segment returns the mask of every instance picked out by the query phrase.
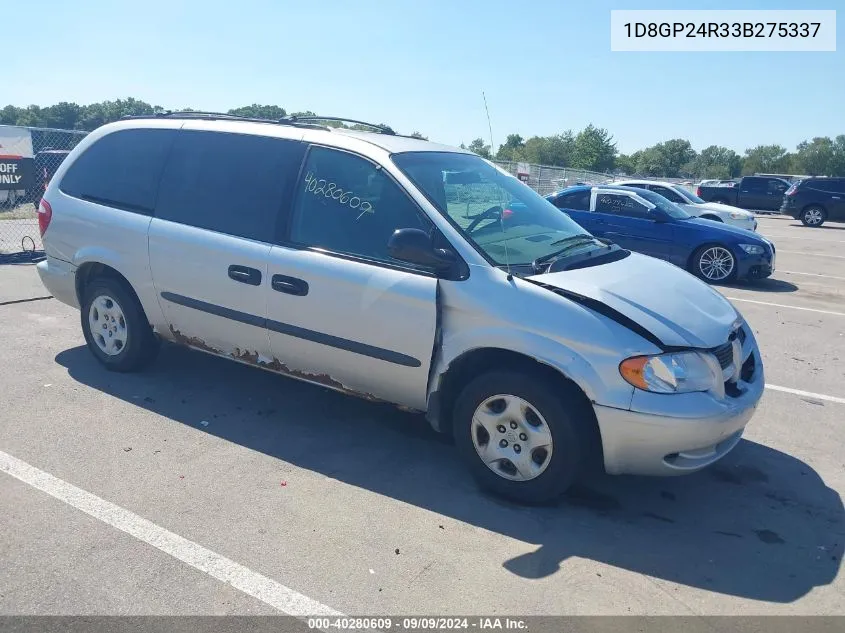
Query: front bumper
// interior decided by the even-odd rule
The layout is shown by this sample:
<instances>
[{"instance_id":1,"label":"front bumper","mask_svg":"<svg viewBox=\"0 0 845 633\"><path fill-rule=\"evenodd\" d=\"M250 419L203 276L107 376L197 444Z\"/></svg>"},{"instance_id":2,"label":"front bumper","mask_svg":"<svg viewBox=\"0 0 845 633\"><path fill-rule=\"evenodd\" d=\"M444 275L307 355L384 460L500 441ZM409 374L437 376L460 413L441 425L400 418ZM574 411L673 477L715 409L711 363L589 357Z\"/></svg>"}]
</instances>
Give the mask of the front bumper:
<instances>
[{"instance_id":1,"label":"front bumper","mask_svg":"<svg viewBox=\"0 0 845 633\"><path fill-rule=\"evenodd\" d=\"M755 411L763 392L765 382L762 363L752 335L743 347L743 366L753 354L755 370L747 382L740 378L736 383L735 396L727 395L719 397L709 393L659 394L635 390L630 411L594 405L602 441L605 470L610 474L660 475L680 475L697 471L719 460L738 444L745 427Z\"/></svg>"},{"instance_id":2,"label":"front bumper","mask_svg":"<svg viewBox=\"0 0 845 633\"><path fill-rule=\"evenodd\" d=\"M758 223L755 217L751 217L748 219L730 219L726 220L726 223L732 226L752 231L756 231Z\"/></svg>"},{"instance_id":3,"label":"front bumper","mask_svg":"<svg viewBox=\"0 0 845 633\"><path fill-rule=\"evenodd\" d=\"M751 255L741 252L737 260L737 279L762 279L770 276L775 271L775 251L773 247L771 251L760 255Z\"/></svg>"}]
</instances>

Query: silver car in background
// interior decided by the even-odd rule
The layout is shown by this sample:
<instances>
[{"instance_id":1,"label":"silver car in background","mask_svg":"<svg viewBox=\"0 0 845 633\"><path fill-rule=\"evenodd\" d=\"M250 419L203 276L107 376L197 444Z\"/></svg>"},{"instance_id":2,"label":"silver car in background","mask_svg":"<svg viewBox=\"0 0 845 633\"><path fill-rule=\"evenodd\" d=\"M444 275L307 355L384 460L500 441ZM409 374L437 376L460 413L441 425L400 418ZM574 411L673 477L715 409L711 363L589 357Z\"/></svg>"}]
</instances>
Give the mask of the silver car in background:
<instances>
[{"instance_id":1,"label":"silver car in background","mask_svg":"<svg viewBox=\"0 0 845 633\"><path fill-rule=\"evenodd\" d=\"M706 202L684 187L675 183L643 180L632 180L628 179L613 183L619 185L647 189L661 195L682 208L691 215L705 219L722 222L741 228L754 231L757 227L757 220L752 212L725 204L714 202Z\"/></svg>"},{"instance_id":2,"label":"silver car in background","mask_svg":"<svg viewBox=\"0 0 845 633\"><path fill-rule=\"evenodd\" d=\"M755 334L732 305L716 291L678 267L596 239L527 186L470 152L402 136L374 125L375 133L331 129L309 120L251 121L224 115L177 113L127 120L101 127L79 144L53 177L38 212L47 258L37 266L44 285L58 299L81 311L81 327L91 353L107 370L135 371L152 361L162 339L343 392L423 412L436 430L453 434L460 454L482 486L519 501L538 502L560 495L592 460L614 474L674 475L694 472L715 462L736 446L760 399L765 380Z\"/></svg>"}]
</instances>

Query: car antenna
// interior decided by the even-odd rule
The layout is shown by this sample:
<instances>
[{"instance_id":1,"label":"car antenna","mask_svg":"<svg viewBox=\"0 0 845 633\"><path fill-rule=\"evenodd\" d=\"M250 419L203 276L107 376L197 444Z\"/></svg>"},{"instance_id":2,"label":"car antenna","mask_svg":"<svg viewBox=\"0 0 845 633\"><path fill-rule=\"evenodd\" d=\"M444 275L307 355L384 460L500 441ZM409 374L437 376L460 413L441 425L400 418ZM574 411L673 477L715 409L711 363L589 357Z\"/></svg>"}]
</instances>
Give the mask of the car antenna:
<instances>
[{"instance_id":1,"label":"car antenna","mask_svg":"<svg viewBox=\"0 0 845 633\"><path fill-rule=\"evenodd\" d=\"M491 121L485 93L482 90L482 95L486 114L491 145L490 146L491 158L492 160L494 146ZM509 253L506 240L503 244L505 251L507 274L507 281L513 281L513 276L511 272L509 257ZM503 212L500 216L500 225L504 232L503 222L504 216Z\"/></svg>"}]
</instances>

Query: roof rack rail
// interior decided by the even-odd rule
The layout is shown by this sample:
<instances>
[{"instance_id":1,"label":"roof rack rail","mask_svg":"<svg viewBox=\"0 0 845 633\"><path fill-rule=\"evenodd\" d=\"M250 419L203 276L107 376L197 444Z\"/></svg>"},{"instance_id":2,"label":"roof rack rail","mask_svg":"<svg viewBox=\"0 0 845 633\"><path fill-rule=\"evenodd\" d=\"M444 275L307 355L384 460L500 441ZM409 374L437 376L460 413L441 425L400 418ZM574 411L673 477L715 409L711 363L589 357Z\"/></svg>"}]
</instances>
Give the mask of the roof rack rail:
<instances>
[{"instance_id":1,"label":"roof rack rail","mask_svg":"<svg viewBox=\"0 0 845 633\"><path fill-rule=\"evenodd\" d=\"M268 119L252 117L247 117L233 114L207 111L169 111L169 110L146 115L124 115L121 120L157 118L169 118L202 119L213 120L217 119L285 125L318 129L328 129L327 126L323 126L305 121L299 122L294 119L285 118L279 119Z\"/></svg>"},{"instance_id":2,"label":"roof rack rail","mask_svg":"<svg viewBox=\"0 0 845 633\"><path fill-rule=\"evenodd\" d=\"M390 127L386 125L374 124L359 120L340 117L328 117L312 115L306 116L291 116L281 119L280 122L288 122L295 123L299 122L308 123L316 121L330 121L344 123L351 123L364 126L369 127L381 133L391 135L396 135L396 132Z\"/></svg>"}]
</instances>

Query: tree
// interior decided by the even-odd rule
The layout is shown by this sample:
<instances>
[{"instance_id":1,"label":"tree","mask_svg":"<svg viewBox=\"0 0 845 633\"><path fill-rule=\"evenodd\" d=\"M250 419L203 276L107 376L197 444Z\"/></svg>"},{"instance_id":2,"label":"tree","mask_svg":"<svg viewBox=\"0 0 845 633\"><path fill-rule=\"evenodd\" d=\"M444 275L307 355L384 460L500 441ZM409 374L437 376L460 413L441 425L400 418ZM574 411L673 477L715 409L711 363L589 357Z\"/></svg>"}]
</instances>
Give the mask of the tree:
<instances>
[{"instance_id":1,"label":"tree","mask_svg":"<svg viewBox=\"0 0 845 633\"><path fill-rule=\"evenodd\" d=\"M471 142L467 149L470 151L475 153L484 158L490 159L492 157L491 155L490 146L485 144L482 138L477 138Z\"/></svg>"},{"instance_id":2,"label":"tree","mask_svg":"<svg viewBox=\"0 0 845 633\"><path fill-rule=\"evenodd\" d=\"M645 175L675 178L686 172L685 168L695 159L696 154L688 140L682 139L672 139L647 148L636 153L636 160L634 167L636 172Z\"/></svg>"},{"instance_id":3,"label":"tree","mask_svg":"<svg viewBox=\"0 0 845 633\"><path fill-rule=\"evenodd\" d=\"M745 155L743 160L742 175L752 175L756 173L783 173L790 170L791 157L785 148L779 145L760 145L753 148L746 149Z\"/></svg>"},{"instance_id":4,"label":"tree","mask_svg":"<svg viewBox=\"0 0 845 633\"><path fill-rule=\"evenodd\" d=\"M611 135L603 128L597 128L590 124L574 138L572 163L573 167L597 171L605 171L613 168L617 151Z\"/></svg>"},{"instance_id":5,"label":"tree","mask_svg":"<svg viewBox=\"0 0 845 633\"><path fill-rule=\"evenodd\" d=\"M634 175L636 171L636 165L635 154L629 155L621 154L616 157L615 165L618 172L625 175Z\"/></svg>"},{"instance_id":6,"label":"tree","mask_svg":"<svg viewBox=\"0 0 845 633\"><path fill-rule=\"evenodd\" d=\"M795 170L801 173L813 176L825 175L829 176L837 175L837 148L833 140L828 137L816 137L809 141L804 141L798 145L794 158L793 166Z\"/></svg>"},{"instance_id":7,"label":"tree","mask_svg":"<svg viewBox=\"0 0 845 633\"><path fill-rule=\"evenodd\" d=\"M419 132L415 131L411 133L410 137L413 138L423 140L428 140L428 137L427 137L423 135Z\"/></svg>"},{"instance_id":8,"label":"tree","mask_svg":"<svg viewBox=\"0 0 845 633\"><path fill-rule=\"evenodd\" d=\"M518 155L519 159L531 163L554 166L566 166L572 163L574 151L574 139L571 131L567 131L561 134L544 137L535 136L527 140Z\"/></svg>"},{"instance_id":9,"label":"tree","mask_svg":"<svg viewBox=\"0 0 845 633\"><path fill-rule=\"evenodd\" d=\"M688 164L686 171L696 177L704 179L725 179L734 178L740 175L742 170L742 158L734 151L722 146L711 145L703 150Z\"/></svg>"},{"instance_id":10,"label":"tree","mask_svg":"<svg viewBox=\"0 0 845 633\"><path fill-rule=\"evenodd\" d=\"M228 114L252 118L268 119L273 120L278 120L286 116L286 112L284 108L274 105L266 105L252 104L252 105L229 109Z\"/></svg>"},{"instance_id":11,"label":"tree","mask_svg":"<svg viewBox=\"0 0 845 633\"><path fill-rule=\"evenodd\" d=\"M503 160L516 161L521 159L521 153L525 143L524 139L518 134L509 134L506 139L505 143L500 146L496 154L496 158L499 160Z\"/></svg>"}]
</instances>

